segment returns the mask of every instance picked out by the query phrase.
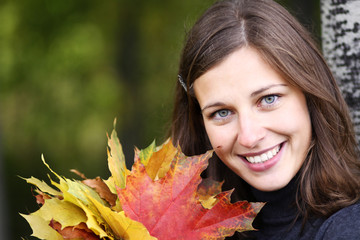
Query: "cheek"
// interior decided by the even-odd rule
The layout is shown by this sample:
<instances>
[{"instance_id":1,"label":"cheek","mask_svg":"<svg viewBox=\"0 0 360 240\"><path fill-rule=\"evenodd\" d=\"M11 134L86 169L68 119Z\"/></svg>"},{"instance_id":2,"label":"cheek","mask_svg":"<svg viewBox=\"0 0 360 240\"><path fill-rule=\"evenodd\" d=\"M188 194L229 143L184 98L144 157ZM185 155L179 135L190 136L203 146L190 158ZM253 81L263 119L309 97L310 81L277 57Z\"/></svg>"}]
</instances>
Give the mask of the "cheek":
<instances>
[{"instance_id":1,"label":"cheek","mask_svg":"<svg viewBox=\"0 0 360 240\"><path fill-rule=\"evenodd\" d=\"M232 147L234 143L234 139L236 139L236 135L234 130L228 127L222 126L216 126L209 124L205 124L205 128L211 144L213 149L214 149L218 156L223 155L227 152L231 151Z\"/></svg>"},{"instance_id":2,"label":"cheek","mask_svg":"<svg viewBox=\"0 0 360 240\"><path fill-rule=\"evenodd\" d=\"M298 144L302 144L302 145L309 141L311 137L311 126L310 119L305 115L299 115L293 114L295 115L288 115L287 117L279 118L277 122L273 122L271 130L276 133L285 136L293 141L298 142Z\"/></svg>"},{"instance_id":3,"label":"cheek","mask_svg":"<svg viewBox=\"0 0 360 240\"><path fill-rule=\"evenodd\" d=\"M311 140L311 120L308 112L307 107L303 102L299 102L293 105L290 109L284 111L284 114L280 114L284 117L277 118L277 120L274 124L276 124L276 128L278 132L288 136L293 142L293 146L301 149L305 146L309 145Z\"/></svg>"},{"instance_id":4,"label":"cheek","mask_svg":"<svg viewBox=\"0 0 360 240\"><path fill-rule=\"evenodd\" d=\"M311 121L309 113L305 104L302 108L297 108L299 109L295 112L298 114L293 114L293 118L289 120L292 121L293 121L294 131L295 129L297 130L304 133L305 135L311 128Z\"/></svg>"},{"instance_id":5,"label":"cheek","mask_svg":"<svg viewBox=\"0 0 360 240\"><path fill-rule=\"evenodd\" d=\"M214 127L212 127L207 124L205 124L205 126L206 132L213 148L214 149L215 149L219 148L221 144L220 143L222 142L223 134L222 134Z\"/></svg>"}]
</instances>

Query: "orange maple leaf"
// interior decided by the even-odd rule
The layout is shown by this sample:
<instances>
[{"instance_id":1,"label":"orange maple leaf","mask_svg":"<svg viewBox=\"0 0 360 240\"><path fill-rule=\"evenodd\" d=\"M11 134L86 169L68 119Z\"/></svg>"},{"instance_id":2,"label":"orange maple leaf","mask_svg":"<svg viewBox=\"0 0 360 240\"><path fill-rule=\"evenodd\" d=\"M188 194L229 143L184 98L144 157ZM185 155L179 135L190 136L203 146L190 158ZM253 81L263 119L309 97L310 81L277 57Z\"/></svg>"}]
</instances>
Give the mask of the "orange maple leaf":
<instances>
[{"instance_id":1,"label":"orange maple leaf","mask_svg":"<svg viewBox=\"0 0 360 240\"><path fill-rule=\"evenodd\" d=\"M251 203L243 201L232 204L230 202L230 196L232 191L224 192L216 195L217 201L211 209L207 209L203 207L199 200L197 189L202 180L200 174L208 166L208 160L211 156L213 152L208 152L203 155L188 157L178 151L171 163L170 169L163 178L154 181L147 173L146 168L137 156L130 175L127 176L126 188L117 188L119 198L124 211L127 216L136 221L140 222L146 227L150 234L160 240L166 240L170 238L177 239L223 239L227 236L233 235L235 231L240 231L255 230L252 226L252 221L265 203Z\"/></svg>"}]
</instances>

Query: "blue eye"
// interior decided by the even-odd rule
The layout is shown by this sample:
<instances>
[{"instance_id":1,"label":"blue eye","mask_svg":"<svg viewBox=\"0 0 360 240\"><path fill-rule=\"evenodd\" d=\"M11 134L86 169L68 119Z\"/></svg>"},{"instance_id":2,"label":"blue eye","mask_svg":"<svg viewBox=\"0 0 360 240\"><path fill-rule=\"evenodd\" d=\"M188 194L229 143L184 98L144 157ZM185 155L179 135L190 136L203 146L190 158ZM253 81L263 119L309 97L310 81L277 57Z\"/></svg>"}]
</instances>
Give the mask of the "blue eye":
<instances>
[{"instance_id":1,"label":"blue eye","mask_svg":"<svg viewBox=\"0 0 360 240\"><path fill-rule=\"evenodd\" d=\"M215 113L218 117L223 118L228 116L230 112L231 111L227 110L223 109L224 110L220 110Z\"/></svg>"},{"instance_id":2,"label":"blue eye","mask_svg":"<svg viewBox=\"0 0 360 240\"><path fill-rule=\"evenodd\" d=\"M269 105L274 104L278 98L278 96L276 95L269 95L264 97L263 97L261 101L262 104Z\"/></svg>"}]
</instances>

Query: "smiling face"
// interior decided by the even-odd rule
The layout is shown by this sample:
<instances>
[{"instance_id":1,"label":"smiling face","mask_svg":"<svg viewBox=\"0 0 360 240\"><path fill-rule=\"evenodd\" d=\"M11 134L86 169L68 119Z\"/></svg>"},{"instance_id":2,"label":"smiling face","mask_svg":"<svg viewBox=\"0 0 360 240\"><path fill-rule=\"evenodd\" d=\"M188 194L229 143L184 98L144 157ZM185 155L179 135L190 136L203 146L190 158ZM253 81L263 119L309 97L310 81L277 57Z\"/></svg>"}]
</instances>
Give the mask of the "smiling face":
<instances>
[{"instance_id":1,"label":"smiling face","mask_svg":"<svg viewBox=\"0 0 360 240\"><path fill-rule=\"evenodd\" d=\"M300 169L305 159L311 140L311 123L304 94L298 89L291 86L261 58L257 51L251 48L241 48L230 55L221 63L205 73L194 82L194 91L201 108L206 131L213 148L220 159L239 176L258 190L269 191L277 190L287 185Z\"/></svg>"}]
</instances>

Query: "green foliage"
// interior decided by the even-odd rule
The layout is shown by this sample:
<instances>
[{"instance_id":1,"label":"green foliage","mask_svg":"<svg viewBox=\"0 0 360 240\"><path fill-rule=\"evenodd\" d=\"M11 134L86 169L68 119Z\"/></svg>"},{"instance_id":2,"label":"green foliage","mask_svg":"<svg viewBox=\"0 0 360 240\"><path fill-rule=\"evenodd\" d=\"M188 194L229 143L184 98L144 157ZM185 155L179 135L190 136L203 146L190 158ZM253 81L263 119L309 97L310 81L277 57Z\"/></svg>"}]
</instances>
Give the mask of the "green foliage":
<instances>
[{"instance_id":1,"label":"green foliage","mask_svg":"<svg viewBox=\"0 0 360 240\"><path fill-rule=\"evenodd\" d=\"M116 116L119 136L127 145L123 147L128 160L133 158L134 145L145 146L155 138L160 141L164 139L173 99L173 89L176 81L178 58L186 30L211 1L195 0L187 1L127 0L94 1L80 0L76 1L64 0L47 1L43 0L22 1L14 0L5 0L0 3L0 109L2 159L5 165L4 178L0 179L0 185L4 180L7 184L8 207L7 224L10 234L9 239L19 239L32 231L16 213L32 211L38 207L34 205L30 190L15 176L20 175L34 175L46 178L43 174L44 169L39 160L42 153L60 174L67 174L70 167L80 169L92 176L107 176L105 152L106 144L100 136L105 136L106 129L112 128L110 124Z\"/></svg>"}]
</instances>

